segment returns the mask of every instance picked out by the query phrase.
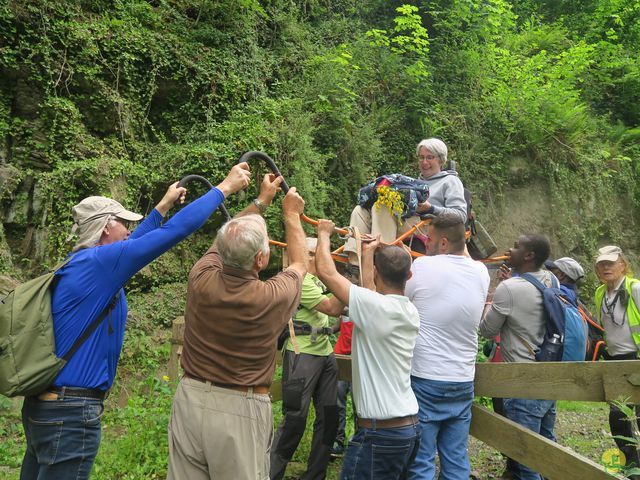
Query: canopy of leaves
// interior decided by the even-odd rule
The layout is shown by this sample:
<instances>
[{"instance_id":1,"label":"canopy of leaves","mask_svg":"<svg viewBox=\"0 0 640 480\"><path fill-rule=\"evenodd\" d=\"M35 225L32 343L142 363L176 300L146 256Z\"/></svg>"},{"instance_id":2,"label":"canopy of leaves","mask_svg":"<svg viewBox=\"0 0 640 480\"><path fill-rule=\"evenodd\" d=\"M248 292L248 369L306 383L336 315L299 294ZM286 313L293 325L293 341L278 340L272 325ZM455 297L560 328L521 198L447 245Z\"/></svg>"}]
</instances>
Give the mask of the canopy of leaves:
<instances>
[{"instance_id":1,"label":"canopy of leaves","mask_svg":"<svg viewBox=\"0 0 640 480\"><path fill-rule=\"evenodd\" d=\"M0 271L13 271L24 262L50 263L68 250L67 235L71 224L70 207L87 194L112 195L132 209L148 211L170 182L189 173L201 173L215 184L244 150L264 150L275 159L291 185L296 185L307 199L307 214L347 223L359 187L380 173L401 172L414 175L413 147L419 140L433 135L444 139L465 183L476 194L476 209L491 232L491 213L509 216L509 191L537 183L552 209L542 223L562 253L588 257L599 242L614 241L635 250L638 242L629 227L637 221L640 120L640 3L636 0L424 0L415 2L338 0L68 0L11 0L0 5L0 200L2 208ZM176 279L175 269L164 266L147 288ZM283 236L276 208L267 216L273 238ZM191 251L187 246L168 261L188 268ZM214 231L211 226L192 245L206 245ZM229 199L229 208L236 210L250 198Z\"/></svg>"}]
</instances>

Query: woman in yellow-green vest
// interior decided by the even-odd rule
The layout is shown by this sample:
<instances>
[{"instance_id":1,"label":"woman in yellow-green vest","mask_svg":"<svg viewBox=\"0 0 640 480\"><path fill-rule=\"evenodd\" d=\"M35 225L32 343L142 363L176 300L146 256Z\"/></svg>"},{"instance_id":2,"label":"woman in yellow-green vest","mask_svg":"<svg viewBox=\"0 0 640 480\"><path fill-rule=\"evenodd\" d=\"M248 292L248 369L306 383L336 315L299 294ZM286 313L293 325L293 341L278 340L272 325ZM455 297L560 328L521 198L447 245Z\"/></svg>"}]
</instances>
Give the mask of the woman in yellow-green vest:
<instances>
[{"instance_id":1,"label":"woman in yellow-green vest","mask_svg":"<svg viewBox=\"0 0 640 480\"><path fill-rule=\"evenodd\" d=\"M634 360L638 358L638 352L640 348L640 312L638 308L640 304L640 280L631 278L629 264L621 249L616 246L606 246L599 249L596 261L596 274L602 283L596 290L595 295L596 317L605 331L606 350L604 354L605 360ZM610 410L609 421L612 435L616 436L633 437L631 423L619 409L612 405ZM627 466L640 466L640 460L635 446L619 438L614 438L618 447L625 455ZM636 405L636 415L640 414L640 409ZM633 476L629 478L640 478L640 476Z\"/></svg>"}]
</instances>

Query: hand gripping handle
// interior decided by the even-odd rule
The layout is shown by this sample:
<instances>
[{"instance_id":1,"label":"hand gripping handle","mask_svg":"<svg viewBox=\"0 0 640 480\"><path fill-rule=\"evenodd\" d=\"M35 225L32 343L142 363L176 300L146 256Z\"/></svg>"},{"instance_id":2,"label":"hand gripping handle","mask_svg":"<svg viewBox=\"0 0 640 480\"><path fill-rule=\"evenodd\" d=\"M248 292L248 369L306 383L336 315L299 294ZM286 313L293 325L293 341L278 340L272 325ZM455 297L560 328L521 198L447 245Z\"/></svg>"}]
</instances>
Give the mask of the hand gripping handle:
<instances>
[{"instance_id":1,"label":"hand gripping handle","mask_svg":"<svg viewBox=\"0 0 640 480\"><path fill-rule=\"evenodd\" d=\"M193 174L184 177L178 182L178 187L185 187L189 182L196 181L203 184L210 189L214 187L207 179L202 176ZM226 221L230 220L231 217L223 202L221 203L218 208L222 213L225 217Z\"/></svg>"}]
</instances>

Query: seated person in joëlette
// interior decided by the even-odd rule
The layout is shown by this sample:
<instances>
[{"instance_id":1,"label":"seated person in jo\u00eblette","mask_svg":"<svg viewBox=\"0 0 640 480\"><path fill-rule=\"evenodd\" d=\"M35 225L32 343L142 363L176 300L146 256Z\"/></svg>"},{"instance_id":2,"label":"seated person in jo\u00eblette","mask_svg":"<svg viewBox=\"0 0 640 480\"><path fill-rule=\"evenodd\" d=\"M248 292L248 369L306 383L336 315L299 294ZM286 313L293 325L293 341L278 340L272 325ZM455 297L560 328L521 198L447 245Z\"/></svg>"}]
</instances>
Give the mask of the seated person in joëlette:
<instances>
[{"instance_id":1,"label":"seated person in jo\u00eblette","mask_svg":"<svg viewBox=\"0 0 640 480\"><path fill-rule=\"evenodd\" d=\"M368 187L377 190L380 186L389 185L389 181L385 179L363 188L359 197L359 203L352 212L350 220L350 226L355 227L363 234L370 234L374 237L379 234L382 242L390 243L399 235L410 229L420 221L420 216L430 214L437 216L444 212L450 212L460 216L463 220L467 221L467 203L465 199L463 184L454 170L442 170L447 161L448 150L446 144L442 140L435 138L429 138L421 141L416 148L416 152L420 176L415 180L399 175L393 175L385 176L390 178L399 177L415 182L415 188L418 193L417 197L419 202L414 208L405 209L404 215L393 211L389 208L379 208L370 201L367 203L362 193ZM351 238L346 242L344 250L349 257L349 263L357 266L356 243L355 238ZM421 194L428 189L427 199Z\"/></svg>"}]
</instances>

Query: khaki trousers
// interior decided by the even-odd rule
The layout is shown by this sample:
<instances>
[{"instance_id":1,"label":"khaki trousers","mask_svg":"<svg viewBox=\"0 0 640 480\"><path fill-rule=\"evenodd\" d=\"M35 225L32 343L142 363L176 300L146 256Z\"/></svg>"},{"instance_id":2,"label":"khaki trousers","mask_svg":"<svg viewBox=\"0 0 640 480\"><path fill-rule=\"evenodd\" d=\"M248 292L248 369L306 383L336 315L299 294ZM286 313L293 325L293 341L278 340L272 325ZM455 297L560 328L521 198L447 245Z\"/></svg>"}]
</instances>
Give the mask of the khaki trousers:
<instances>
[{"instance_id":1,"label":"khaki trousers","mask_svg":"<svg viewBox=\"0 0 640 480\"><path fill-rule=\"evenodd\" d=\"M174 399L169 427L169 459L168 480L269 480L269 459L273 430L271 400L267 394L255 394L251 391L246 393L212 386L209 382L202 382L183 376L177 389Z\"/></svg>"},{"instance_id":2,"label":"khaki trousers","mask_svg":"<svg viewBox=\"0 0 640 480\"><path fill-rule=\"evenodd\" d=\"M415 216L409 217L403 221L402 225L398 226L396 218L392 216L388 209L384 207L377 209L375 205L369 210L365 209L357 205L352 212L350 220L350 226L356 226L362 234L367 233L375 236L380 234L382 242L389 243L396 239L398 236L407 231L415 225L420 222L420 216ZM345 245L344 252L356 252L356 244L355 239L349 238Z\"/></svg>"}]
</instances>

